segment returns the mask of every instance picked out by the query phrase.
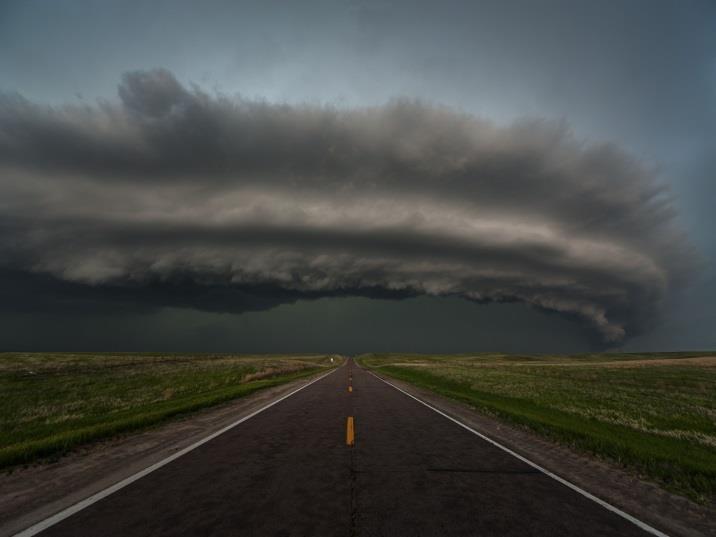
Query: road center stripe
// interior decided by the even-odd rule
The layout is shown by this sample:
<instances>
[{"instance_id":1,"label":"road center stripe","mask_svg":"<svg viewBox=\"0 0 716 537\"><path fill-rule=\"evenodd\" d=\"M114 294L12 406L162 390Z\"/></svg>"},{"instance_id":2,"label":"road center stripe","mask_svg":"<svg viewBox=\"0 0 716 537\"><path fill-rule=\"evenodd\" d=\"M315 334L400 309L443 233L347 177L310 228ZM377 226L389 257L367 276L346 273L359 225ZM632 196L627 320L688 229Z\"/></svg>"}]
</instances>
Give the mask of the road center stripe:
<instances>
[{"instance_id":1,"label":"road center stripe","mask_svg":"<svg viewBox=\"0 0 716 537\"><path fill-rule=\"evenodd\" d=\"M349 446L353 446L355 442L354 420L355 419L351 416L347 418L346 439L346 444Z\"/></svg>"}]
</instances>

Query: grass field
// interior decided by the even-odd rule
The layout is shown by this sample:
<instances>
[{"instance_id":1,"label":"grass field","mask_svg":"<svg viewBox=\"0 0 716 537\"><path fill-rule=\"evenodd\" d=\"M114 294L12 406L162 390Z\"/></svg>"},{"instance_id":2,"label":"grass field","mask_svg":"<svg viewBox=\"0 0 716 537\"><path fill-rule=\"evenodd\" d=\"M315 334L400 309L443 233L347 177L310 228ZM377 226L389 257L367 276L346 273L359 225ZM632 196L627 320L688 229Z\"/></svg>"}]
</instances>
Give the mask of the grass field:
<instances>
[{"instance_id":1,"label":"grass field","mask_svg":"<svg viewBox=\"0 0 716 537\"><path fill-rule=\"evenodd\" d=\"M567 356L482 354L469 356L405 355L378 354L364 355L359 358L361 364L377 371L469 404L482 411L524 426L553 439L618 463L660 483L669 490L686 495L702 503L712 503L716 497L716 353L659 353L655 354L596 354Z\"/></svg>"},{"instance_id":2,"label":"grass field","mask_svg":"<svg viewBox=\"0 0 716 537\"><path fill-rule=\"evenodd\" d=\"M343 361L337 358L332 364L329 356L254 356L230 355L132 354L70 354L2 353L0 357L0 467L30 462L43 457L57 456L80 444L155 424L177 415L213 405L326 369Z\"/></svg>"}]
</instances>

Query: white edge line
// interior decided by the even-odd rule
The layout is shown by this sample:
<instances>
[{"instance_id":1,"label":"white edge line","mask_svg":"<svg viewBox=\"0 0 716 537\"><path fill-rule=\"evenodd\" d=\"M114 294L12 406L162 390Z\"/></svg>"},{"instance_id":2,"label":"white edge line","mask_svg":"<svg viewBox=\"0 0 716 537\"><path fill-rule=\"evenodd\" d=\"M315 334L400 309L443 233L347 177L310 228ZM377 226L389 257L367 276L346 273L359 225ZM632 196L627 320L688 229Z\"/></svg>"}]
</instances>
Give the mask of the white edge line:
<instances>
[{"instance_id":1,"label":"white edge line","mask_svg":"<svg viewBox=\"0 0 716 537\"><path fill-rule=\"evenodd\" d=\"M110 495L164 466L206 443L273 406L338 370L339 366L289 393L217 431L160 461L116 483L107 488L92 495L17 533L12 537L30 537L37 534Z\"/></svg>"},{"instance_id":2,"label":"white edge line","mask_svg":"<svg viewBox=\"0 0 716 537\"><path fill-rule=\"evenodd\" d=\"M388 381L382 378L371 371L366 369L373 376L411 398L444 417L481 438L482 439L543 473L548 476L623 518L645 531L659 537L669 537L668 535L640 520L592 494L541 466L535 463L505 446L436 408Z\"/></svg>"}]
</instances>

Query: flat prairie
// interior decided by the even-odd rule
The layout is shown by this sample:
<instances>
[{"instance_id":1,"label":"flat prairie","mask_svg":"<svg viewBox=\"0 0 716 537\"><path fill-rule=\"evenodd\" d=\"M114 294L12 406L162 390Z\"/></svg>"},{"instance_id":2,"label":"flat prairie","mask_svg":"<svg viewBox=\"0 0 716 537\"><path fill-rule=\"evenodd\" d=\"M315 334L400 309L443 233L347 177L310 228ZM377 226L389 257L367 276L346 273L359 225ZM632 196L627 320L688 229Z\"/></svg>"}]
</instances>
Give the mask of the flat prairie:
<instances>
[{"instance_id":1,"label":"flat prairie","mask_svg":"<svg viewBox=\"0 0 716 537\"><path fill-rule=\"evenodd\" d=\"M342 358L326 355L139 354L1 353L0 358L0 467L32 462L41 458L56 457L80 444L153 425L175 416L231 400L265 388L319 372L342 363Z\"/></svg>"},{"instance_id":2,"label":"flat prairie","mask_svg":"<svg viewBox=\"0 0 716 537\"><path fill-rule=\"evenodd\" d=\"M463 402L483 412L528 428L559 442L614 462L658 483L667 489L687 496L701 503L713 503L716 496L716 352L697 353L535 355L480 354L472 355L430 355L370 354L359 357L360 364L382 373Z\"/></svg>"}]
</instances>

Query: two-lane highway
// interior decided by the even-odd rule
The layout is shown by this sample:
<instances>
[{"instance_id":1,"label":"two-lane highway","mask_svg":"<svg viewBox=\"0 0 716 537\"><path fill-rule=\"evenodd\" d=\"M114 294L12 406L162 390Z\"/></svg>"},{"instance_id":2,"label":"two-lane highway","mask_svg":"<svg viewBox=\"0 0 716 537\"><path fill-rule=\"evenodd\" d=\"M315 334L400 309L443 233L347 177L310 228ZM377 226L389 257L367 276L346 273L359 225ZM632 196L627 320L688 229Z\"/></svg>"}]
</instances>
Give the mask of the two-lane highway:
<instances>
[{"instance_id":1,"label":"two-lane highway","mask_svg":"<svg viewBox=\"0 0 716 537\"><path fill-rule=\"evenodd\" d=\"M369 536L516 535L643 536L648 532L489 443L404 394L354 364L352 360L334 372L208 442L40 532L43 537L122 536Z\"/></svg>"}]
</instances>

